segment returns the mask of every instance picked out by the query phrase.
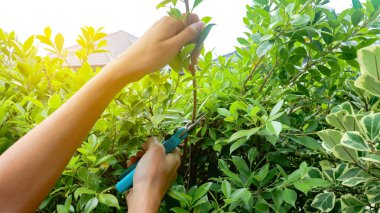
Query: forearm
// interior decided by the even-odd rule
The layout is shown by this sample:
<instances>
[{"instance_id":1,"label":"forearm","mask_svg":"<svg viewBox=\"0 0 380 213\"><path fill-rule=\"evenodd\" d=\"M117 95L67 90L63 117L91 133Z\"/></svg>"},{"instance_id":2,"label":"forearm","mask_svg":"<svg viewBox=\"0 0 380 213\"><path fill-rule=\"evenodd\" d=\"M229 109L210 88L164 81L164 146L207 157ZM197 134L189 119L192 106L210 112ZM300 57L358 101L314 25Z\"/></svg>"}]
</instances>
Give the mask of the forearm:
<instances>
[{"instance_id":1,"label":"forearm","mask_svg":"<svg viewBox=\"0 0 380 213\"><path fill-rule=\"evenodd\" d=\"M0 206L4 211L8 207L21 212L33 211L37 208L52 188L64 169L66 165L76 150L109 103L112 99L125 84L127 79L123 79L119 77L118 70L128 65L116 62L111 64L104 70L92 79L54 113L18 141L4 153L0 157Z\"/></svg>"}]
</instances>

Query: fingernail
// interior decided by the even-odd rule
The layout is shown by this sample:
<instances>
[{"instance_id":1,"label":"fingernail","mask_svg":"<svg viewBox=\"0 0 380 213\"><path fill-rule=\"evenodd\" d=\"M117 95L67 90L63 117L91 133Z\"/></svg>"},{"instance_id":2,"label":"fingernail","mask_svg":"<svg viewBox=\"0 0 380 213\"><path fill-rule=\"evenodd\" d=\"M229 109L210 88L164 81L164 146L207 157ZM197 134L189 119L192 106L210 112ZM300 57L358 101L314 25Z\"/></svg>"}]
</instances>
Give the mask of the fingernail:
<instances>
[{"instance_id":1,"label":"fingernail","mask_svg":"<svg viewBox=\"0 0 380 213\"><path fill-rule=\"evenodd\" d=\"M205 24L203 22L199 21L200 22L193 23L191 26L195 28L197 31L201 31L204 27Z\"/></svg>"}]
</instances>

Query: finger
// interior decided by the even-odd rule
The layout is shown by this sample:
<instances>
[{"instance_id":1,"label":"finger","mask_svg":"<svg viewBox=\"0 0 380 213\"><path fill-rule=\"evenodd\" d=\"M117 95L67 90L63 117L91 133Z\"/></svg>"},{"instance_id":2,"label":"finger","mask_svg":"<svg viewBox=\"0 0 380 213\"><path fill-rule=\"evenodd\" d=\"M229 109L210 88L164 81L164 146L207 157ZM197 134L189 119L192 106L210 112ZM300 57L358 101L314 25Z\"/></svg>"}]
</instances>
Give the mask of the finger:
<instances>
[{"instance_id":1,"label":"finger","mask_svg":"<svg viewBox=\"0 0 380 213\"><path fill-rule=\"evenodd\" d=\"M179 149L177 148L171 153L167 154L166 159L167 162L170 167L175 169L175 171L179 168L181 160L181 153Z\"/></svg>"},{"instance_id":2,"label":"finger","mask_svg":"<svg viewBox=\"0 0 380 213\"><path fill-rule=\"evenodd\" d=\"M174 37L170 39L174 44L180 48L181 48L188 43L193 42L195 41L200 33L204 27L204 23L202 22L197 22L188 26Z\"/></svg>"},{"instance_id":3,"label":"finger","mask_svg":"<svg viewBox=\"0 0 380 213\"><path fill-rule=\"evenodd\" d=\"M148 144L146 141L144 144L143 142L142 148L145 152L148 148Z\"/></svg>"},{"instance_id":4,"label":"finger","mask_svg":"<svg viewBox=\"0 0 380 213\"><path fill-rule=\"evenodd\" d=\"M200 20L199 16L196 14L191 13L191 14L188 15L187 13L183 13L182 16L183 16L183 20L186 26L187 26L194 23L199 22Z\"/></svg>"},{"instance_id":5,"label":"finger","mask_svg":"<svg viewBox=\"0 0 380 213\"><path fill-rule=\"evenodd\" d=\"M140 158L145 154L145 151L141 150L142 151L138 151L136 155L139 159Z\"/></svg>"},{"instance_id":6,"label":"finger","mask_svg":"<svg viewBox=\"0 0 380 213\"><path fill-rule=\"evenodd\" d=\"M163 156L165 155L165 149L162 143L160 142L159 141L157 137L152 137L150 138L149 138L147 142L148 142L148 148L147 153L150 152L155 152Z\"/></svg>"},{"instance_id":7,"label":"finger","mask_svg":"<svg viewBox=\"0 0 380 213\"><path fill-rule=\"evenodd\" d=\"M136 156L132 156L130 159L130 161L131 165L132 165L137 162L138 158Z\"/></svg>"}]
</instances>

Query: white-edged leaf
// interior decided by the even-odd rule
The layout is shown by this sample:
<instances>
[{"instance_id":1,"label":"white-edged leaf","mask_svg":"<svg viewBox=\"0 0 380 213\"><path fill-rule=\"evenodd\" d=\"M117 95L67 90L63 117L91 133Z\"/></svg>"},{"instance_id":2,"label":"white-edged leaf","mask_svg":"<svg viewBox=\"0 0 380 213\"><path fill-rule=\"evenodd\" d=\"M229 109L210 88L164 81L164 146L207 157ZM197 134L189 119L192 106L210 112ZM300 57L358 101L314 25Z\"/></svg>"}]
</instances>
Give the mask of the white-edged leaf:
<instances>
[{"instance_id":1,"label":"white-edged leaf","mask_svg":"<svg viewBox=\"0 0 380 213\"><path fill-rule=\"evenodd\" d=\"M342 182L343 185L350 187L352 187L364 182L367 180L368 180L368 178L362 177L353 177L348 179L347 179Z\"/></svg>"},{"instance_id":2,"label":"white-edged leaf","mask_svg":"<svg viewBox=\"0 0 380 213\"><path fill-rule=\"evenodd\" d=\"M380 164L380 156L378 155L372 154L368 154L365 156L360 158L360 159L371 162L378 163Z\"/></svg>"},{"instance_id":3,"label":"white-edged leaf","mask_svg":"<svg viewBox=\"0 0 380 213\"><path fill-rule=\"evenodd\" d=\"M370 151L370 148L365 140L360 134L360 133L353 131L349 131L345 133L344 134L341 140L341 144L349 148L360 151Z\"/></svg>"},{"instance_id":4,"label":"white-edged leaf","mask_svg":"<svg viewBox=\"0 0 380 213\"><path fill-rule=\"evenodd\" d=\"M337 144L333 149L333 152L334 156L342 160L350 162L357 162L358 158L358 155L356 150L349 148L341 144Z\"/></svg>"},{"instance_id":5,"label":"white-edged leaf","mask_svg":"<svg viewBox=\"0 0 380 213\"><path fill-rule=\"evenodd\" d=\"M361 122L366 131L366 133L368 137L371 141L374 141L380 134L380 113L375 113L377 114L370 114L362 118ZM379 86L380 88L380 85Z\"/></svg>"},{"instance_id":6,"label":"white-edged leaf","mask_svg":"<svg viewBox=\"0 0 380 213\"><path fill-rule=\"evenodd\" d=\"M370 189L365 193L369 201L372 205L376 204L380 202L380 186L376 186Z\"/></svg>"},{"instance_id":7,"label":"white-edged leaf","mask_svg":"<svg viewBox=\"0 0 380 213\"><path fill-rule=\"evenodd\" d=\"M328 193L321 193L316 196L313 201L311 205L311 206L320 210L324 212L329 212L334 208L335 204L335 194L331 192L326 192Z\"/></svg>"},{"instance_id":8,"label":"white-edged leaf","mask_svg":"<svg viewBox=\"0 0 380 213\"><path fill-rule=\"evenodd\" d=\"M380 45L375 45L377 46L371 46L358 50L358 60L360 64L360 69L362 74L368 73L371 76L380 81Z\"/></svg>"}]
</instances>

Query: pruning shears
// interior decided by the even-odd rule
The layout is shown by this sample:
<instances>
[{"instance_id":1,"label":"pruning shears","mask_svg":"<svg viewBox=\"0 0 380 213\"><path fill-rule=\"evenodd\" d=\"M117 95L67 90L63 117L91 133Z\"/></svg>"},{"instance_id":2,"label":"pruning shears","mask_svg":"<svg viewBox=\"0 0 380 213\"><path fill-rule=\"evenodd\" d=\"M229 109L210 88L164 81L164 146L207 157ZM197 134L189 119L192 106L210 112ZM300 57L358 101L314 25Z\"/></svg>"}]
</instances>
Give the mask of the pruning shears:
<instances>
[{"instance_id":1,"label":"pruning shears","mask_svg":"<svg viewBox=\"0 0 380 213\"><path fill-rule=\"evenodd\" d=\"M197 118L195 122L191 122L187 123L184 127L179 128L169 139L163 142L163 145L165 149L166 153L168 153L172 152L175 148L179 146L184 139L188 136L189 132L195 128L197 124L205 118L205 114L201 113ZM116 190L122 193L129 189L133 184L133 178L138 161L137 162L128 168L120 177L121 180L116 184Z\"/></svg>"}]
</instances>

